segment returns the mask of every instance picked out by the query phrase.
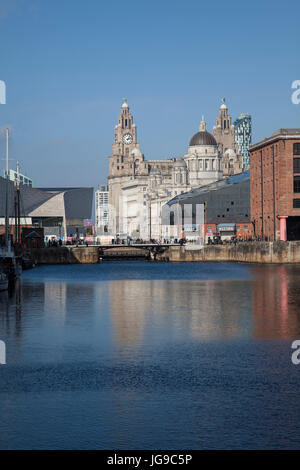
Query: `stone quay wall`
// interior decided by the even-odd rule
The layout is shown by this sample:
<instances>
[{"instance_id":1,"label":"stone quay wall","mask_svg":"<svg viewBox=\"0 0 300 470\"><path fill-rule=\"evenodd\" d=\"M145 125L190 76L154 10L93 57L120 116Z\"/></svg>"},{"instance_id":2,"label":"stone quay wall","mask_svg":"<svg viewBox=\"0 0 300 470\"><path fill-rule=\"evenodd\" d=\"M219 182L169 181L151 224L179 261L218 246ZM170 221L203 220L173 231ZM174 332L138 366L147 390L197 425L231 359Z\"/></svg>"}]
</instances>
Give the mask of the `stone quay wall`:
<instances>
[{"instance_id":1,"label":"stone quay wall","mask_svg":"<svg viewBox=\"0 0 300 470\"><path fill-rule=\"evenodd\" d=\"M277 241L275 242L245 242L234 245L212 245L201 248L192 245L179 247L177 246L170 246L166 252L156 258L157 260L175 262L203 262L208 261L219 262L229 262L262 263L300 263L300 242L283 242Z\"/></svg>"},{"instance_id":2,"label":"stone quay wall","mask_svg":"<svg viewBox=\"0 0 300 470\"><path fill-rule=\"evenodd\" d=\"M94 264L98 263L99 259L99 247L79 247L67 246L65 247L54 247L36 248L30 250L32 258L37 265L64 264Z\"/></svg>"},{"instance_id":3,"label":"stone quay wall","mask_svg":"<svg viewBox=\"0 0 300 470\"><path fill-rule=\"evenodd\" d=\"M99 254L102 259L150 259L159 261L182 262L234 262L257 263L300 263L300 241L290 242L285 242L277 241L275 242L245 242L235 245L231 244L227 245L215 245L205 246L201 248L194 245L178 246L169 246L162 253L158 253L154 256L149 257L149 251L142 249L138 250L127 247L119 247L99 253L99 246L79 247L60 247L33 249L31 251L31 255L36 265L65 264L95 264L99 262Z\"/></svg>"}]
</instances>

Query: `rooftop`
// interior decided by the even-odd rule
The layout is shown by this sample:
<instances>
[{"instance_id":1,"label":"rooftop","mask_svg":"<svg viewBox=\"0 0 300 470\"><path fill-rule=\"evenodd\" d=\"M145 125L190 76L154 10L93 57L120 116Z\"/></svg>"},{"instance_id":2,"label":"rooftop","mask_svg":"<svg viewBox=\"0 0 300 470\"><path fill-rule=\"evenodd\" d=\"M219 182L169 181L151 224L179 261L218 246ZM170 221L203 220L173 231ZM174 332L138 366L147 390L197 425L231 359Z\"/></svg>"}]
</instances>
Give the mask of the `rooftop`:
<instances>
[{"instance_id":1,"label":"rooftop","mask_svg":"<svg viewBox=\"0 0 300 470\"><path fill-rule=\"evenodd\" d=\"M192 189L191 191L176 196L167 203L168 205L172 205L176 203L182 199L186 199L198 195L221 189L229 185L238 184L249 179L250 179L250 171L246 171L227 178L225 178L201 187Z\"/></svg>"},{"instance_id":2,"label":"rooftop","mask_svg":"<svg viewBox=\"0 0 300 470\"><path fill-rule=\"evenodd\" d=\"M258 148L281 139L300 139L300 128L282 128L274 132L271 136L260 141L250 146L250 151Z\"/></svg>"}]
</instances>

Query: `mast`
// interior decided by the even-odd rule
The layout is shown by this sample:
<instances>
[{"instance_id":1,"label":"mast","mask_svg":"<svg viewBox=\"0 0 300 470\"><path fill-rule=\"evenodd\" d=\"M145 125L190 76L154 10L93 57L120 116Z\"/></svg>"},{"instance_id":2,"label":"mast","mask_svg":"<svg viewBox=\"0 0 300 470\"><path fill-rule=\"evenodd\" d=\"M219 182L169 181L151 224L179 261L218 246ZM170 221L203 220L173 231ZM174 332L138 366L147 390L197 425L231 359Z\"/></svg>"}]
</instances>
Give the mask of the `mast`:
<instances>
[{"instance_id":1,"label":"mast","mask_svg":"<svg viewBox=\"0 0 300 470\"><path fill-rule=\"evenodd\" d=\"M9 145L8 141L9 137L9 130L10 129L6 128L6 169L5 173L6 183L6 196L5 217L5 244L8 249L9 247L9 221L8 208L9 188Z\"/></svg>"},{"instance_id":2,"label":"mast","mask_svg":"<svg viewBox=\"0 0 300 470\"><path fill-rule=\"evenodd\" d=\"M21 241L20 230L20 165L18 161L17 163L17 182L16 187L17 205L17 242L19 245Z\"/></svg>"}]
</instances>

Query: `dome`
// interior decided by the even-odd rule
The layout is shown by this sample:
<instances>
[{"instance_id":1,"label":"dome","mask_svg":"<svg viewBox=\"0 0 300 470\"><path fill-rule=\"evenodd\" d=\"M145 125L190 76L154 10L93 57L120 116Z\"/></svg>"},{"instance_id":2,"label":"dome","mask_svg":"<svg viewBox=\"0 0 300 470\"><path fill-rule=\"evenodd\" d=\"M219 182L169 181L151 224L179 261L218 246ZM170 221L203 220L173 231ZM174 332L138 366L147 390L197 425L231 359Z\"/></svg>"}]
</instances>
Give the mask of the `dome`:
<instances>
[{"instance_id":1,"label":"dome","mask_svg":"<svg viewBox=\"0 0 300 470\"><path fill-rule=\"evenodd\" d=\"M127 103L128 102L124 102L122 105L122 108L128 108L129 107Z\"/></svg>"},{"instance_id":2,"label":"dome","mask_svg":"<svg viewBox=\"0 0 300 470\"><path fill-rule=\"evenodd\" d=\"M186 164L183 158L181 158L177 159L174 163L174 167L186 167Z\"/></svg>"},{"instance_id":3,"label":"dome","mask_svg":"<svg viewBox=\"0 0 300 470\"><path fill-rule=\"evenodd\" d=\"M217 143L214 137L209 132L205 131L200 131L194 135L190 141L189 146L196 146L200 145L207 146L217 146Z\"/></svg>"}]
</instances>

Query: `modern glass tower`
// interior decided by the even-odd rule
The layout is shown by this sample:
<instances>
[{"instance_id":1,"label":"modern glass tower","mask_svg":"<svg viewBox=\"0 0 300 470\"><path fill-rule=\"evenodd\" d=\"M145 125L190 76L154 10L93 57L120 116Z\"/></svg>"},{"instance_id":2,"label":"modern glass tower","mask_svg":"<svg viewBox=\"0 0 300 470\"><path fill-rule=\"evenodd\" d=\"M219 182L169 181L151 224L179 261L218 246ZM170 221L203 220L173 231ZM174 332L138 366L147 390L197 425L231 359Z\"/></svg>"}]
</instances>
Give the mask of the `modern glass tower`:
<instances>
[{"instance_id":1,"label":"modern glass tower","mask_svg":"<svg viewBox=\"0 0 300 470\"><path fill-rule=\"evenodd\" d=\"M97 190L95 194L95 202L96 222L97 234L101 235L106 231L108 226L109 220L109 210L108 203L109 191L107 185L99 185Z\"/></svg>"},{"instance_id":2,"label":"modern glass tower","mask_svg":"<svg viewBox=\"0 0 300 470\"><path fill-rule=\"evenodd\" d=\"M242 156L243 169L249 168L250 164L250 155L249 151L251 143L252 135L252 129L251 116L248 114L241 114L238 119L236 119L234 123L235 131L235 139L238 145L239 152Z\"/></svg>"}]
</instances>

